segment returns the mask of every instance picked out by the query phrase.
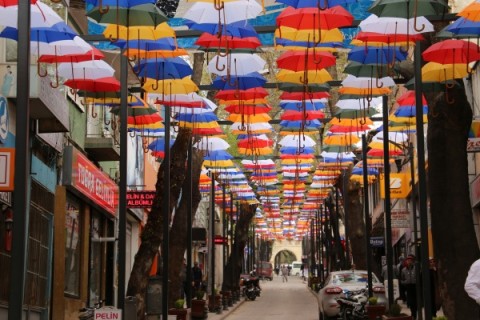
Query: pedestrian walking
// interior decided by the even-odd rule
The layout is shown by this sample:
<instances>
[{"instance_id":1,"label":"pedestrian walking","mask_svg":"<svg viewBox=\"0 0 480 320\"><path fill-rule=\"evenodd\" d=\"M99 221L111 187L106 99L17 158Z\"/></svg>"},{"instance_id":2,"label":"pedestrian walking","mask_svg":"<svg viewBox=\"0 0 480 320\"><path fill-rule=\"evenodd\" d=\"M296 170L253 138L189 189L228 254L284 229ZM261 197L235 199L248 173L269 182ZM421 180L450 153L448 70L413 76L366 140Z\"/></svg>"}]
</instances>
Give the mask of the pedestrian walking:
<instances>
[{"instance_id":1,"label":"pedestrian walking","mask_svg":"<svg viewBox=\"0 0 480 320\"><path fill-rule=\"evenodd\" d=\"M287 266L286 265L282 265L281 268L281 272L283 279L282 277L282 282L288 282L288 275L289 271Z\"/></svg>"},{"instance_id":2,"label":"pedestrian walking","mask_svg":"<svg viewBox=\"0 0 480 320\"><path fill-rule=\"evenodd\" d=\"M415 255L408 255L406 262L406 266L402 270L401 279L401 283L405 286L406 292L407 305L410 309L413 320L415 320L417 316L417 306L416 283L416 273L414 261L415 261Z\"/></svg>"},{"instance_id":3,"label":"pedestrian walking","mask_svg":"<svg viewBox=\"0 0 480 320\"><path fill-rule=\"evenodd\" d=\"M203 276L201 268L199 266L198 262L195 262L193 267L192 268L193 282L193 286L196 292L202 289L202 284Z\"/></svg>"},{"instance_id":4,"label":"pedestrian walking","mask_svg":"<svg viewBox=\"0 0 480 320\"><path fill-rule=\"evenodd\" d=\"M399 283L399 298L397 299L401 299L405 304L406 302L406 291L405 286L400 280ZM404 256L400 256L398 266L397 264L398 277L401 278L402 271L406 264Z\"/></svg>"},{"instance_id":5,"label":"pedestrian walking","mask_svg":"<svg viewBox=\"0 0 480 320\"><path fill-rule=\"evenodd\" d=\"M480 259L477 259L471 266L468 273L464 287L465 290L469 297L476 301L476 303L480 305Z\"/></svg>"}]
</instances>

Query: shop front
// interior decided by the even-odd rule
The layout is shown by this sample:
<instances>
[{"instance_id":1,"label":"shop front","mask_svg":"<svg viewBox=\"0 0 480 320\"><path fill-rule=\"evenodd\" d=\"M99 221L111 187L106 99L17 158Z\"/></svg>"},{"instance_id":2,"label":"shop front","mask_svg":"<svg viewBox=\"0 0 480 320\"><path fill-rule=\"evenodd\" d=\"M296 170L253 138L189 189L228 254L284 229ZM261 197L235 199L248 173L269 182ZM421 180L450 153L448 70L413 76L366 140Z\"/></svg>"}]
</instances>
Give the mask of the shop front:
<instances>
[{"instance_id":1,"label":"shop front","mask_svg":"<svg viewBox=\"0 0 480 320\"><path fill-rule=\"evenodd\" d=\"M117 219L118 187L111 178L89 160L80 151L69 145L64 152L63 185L57 186L55 204L55 218L54 265L52 305L52 312L55 319L78 319L78 309L87 306L92 306L101 301L106 305L114 305L115 301L116 265L116 223Z\"/></svg>"}]
</instances>

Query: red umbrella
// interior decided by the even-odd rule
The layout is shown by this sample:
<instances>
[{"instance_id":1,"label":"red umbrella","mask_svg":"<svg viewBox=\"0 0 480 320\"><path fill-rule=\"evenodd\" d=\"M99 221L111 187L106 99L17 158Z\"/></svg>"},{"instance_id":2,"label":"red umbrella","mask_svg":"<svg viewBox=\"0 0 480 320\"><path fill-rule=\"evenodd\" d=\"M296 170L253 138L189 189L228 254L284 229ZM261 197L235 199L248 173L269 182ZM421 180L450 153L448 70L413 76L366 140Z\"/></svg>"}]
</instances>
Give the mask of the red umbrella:
<instances>
[{"instance_id":1,"label":"red umbrella","mask_svg":"<svg viewBox=\"0 0 480 320\"><path fill-rule=\"evenodd\" d=\"M299 111L287 110L282 114L281 119L282 120L295 121L305 120L322 119L326 116L325 115L322 111L305 111L307 112Z\"/></svg>"},{"instance_id":2,"label":"red umbrella","mask_svg":"<svg viewBox=\"0 0 480 320\"><path fill-rule=\"evenodd\" d=\"M290 7L283 10L279 15L276 20L278 26L286 26L301 30L308 29L320 30L318 29L328 30L341 27L351 26L353 21L353 15L341 6L337 6L323 10L316 7L294 9L296 8Z\"/></svg>"},{"instance_id":3,"label":"red umbrella","mask_svg":"<svg viewBox=\"0 0 480 320\"><path fill-rule=\"evenodd\" d=\"M365 42L383 42L387 44L395 45L397 43L406 42L407 40L414 42L424 40L424 37L420 34L408 34L410 35L404 34L384 34L369 32L359 32L355 37L355 39Z\"/></svg>"},{"instance_id":4,"label":"red umbrella","mask_svg":"<svg viewBox=\"0 0 480 320\"><path fill-rule=\"evenodd\" d=\"M315 52L307 50L307 52L303 51L288 51L282 54L277 60L277 66L280 68L294 71L311 70L317 70L325 68L332 66L336 64L336 57L332 53L321 51Z\"/></svg>"},{"instance_id":5,"label":"red umbrella","mask_svg":"<svg viewBox=\"0 0 480 320\"><path fill-rule=\"evenodd\" d=\"M253 104L242 104L238 105L231 105L227 106L224 110L230 113L238 113L248 115L252 115L263 113L267 113L271 111L271 107L269 105L261 104L257 105Z\"/></svg>"},{"instance_id":6,"label":"red umbrella","mask_svg":"<svg viewBox=\"0 0 480 320\"><path fill-rule=\"evenodd\" d=\"M197 40L194 44L204 48L216 48L239 49L255 49L261 46L261 43L258 38L254 37L248 37L242 38L227 36L221 36L220 38L214 35L207 33L203 33Z\"/></svg>"},{"instance_id":7,"label":"red umbrella","mask_svg":"<svg viewBox=\"0 0 480 320\"><path fill-rule=\"evenodd\" d=\"M0 7L18 6L18 0L0 0ZM38 1L36 0L30 0L30 4L34 4Z\"/></svg>"},{"instance_id":8,"label":"red umbrella","mask_svg":"<svg viewBox=\"0 0 480 320\"><path fill-rule=\"evenodd\" d=\"M331 96L328 92L284 92L278 97L282 100L310 100L328 98Z\"/></svg>"},{"instance_id":9,"label":"red umbrella","mask_svg":"<svg viewBox=\"0 0 480 320\"><path fill-rule=\"evenodd\" d=\"M38 58L38 62L43 63L61 63L68 62L73 63L86 61L91 60L99 60L104 58L104 54L93 46L91 50L82 54L62 55L42 55Z\"/></svg>"},{"instance_id":10,"label":"red umbrella","mask_svg":"<svg viewBox=\"0 0 480 320\"><path fill-rule=\"evenodd\" d=\"M194 128L196 127L192 128L192 134L197 135L215 135L224 134L220 127L210 128Z\"/></svg>"},{"instance_id":11,"label":"red umbrella","mask_svg":"<svg viewBox=\"0 0 480 320\"><path fill-rule=\"evenodd\" d=\"M265 98L269 94L264 88L260 87L256 87L251 89L243 90L223 90L218 92L215 96L216 99L223 100L247 100L260 99Z\"/></svg>"},{"instance_id":12,"label":"red umbrella","mask_svg":"<svg viewBox=\"0 0 480 320\"><path fill-rule=\"evenodd\" d=\"M414 90L410 90L397 99L397 103L400 105L415 105L416 101L415 92ZM427 102L425 98L422 93L422 105L427 105Z\"/></svg>"},{"instance_id":13,"label":"red umbrella","mask_svg":"<svg viewBox=\"0 0 480 320\"><path fill-rule=\"evenodd\" d=\"M255 137L251 137L245 139L239 140L238 144L236 145L240 148L245 148L254 149L270 147L273 145L273 141L269 139L262 139Z\"/></svg>"},{"instance_id":14,"label":"red umbrella","mask_svg":"<svg viewBox=\"0 0 480 320\"><path fill-rule=\"evenodd\" d=\"M469 63L473 61L480 60L480 47L476 44L472 42L465 40L455 39L443 40L445 41L438 42L432 45L422 53L422 56L425 61L431 61L443 64L454 64L461 63L459 64Z\"/></svg>"},{"instance_id":15,"label":"red umbrella","mask_svg":"<svg viewBox=\"0 0 480 320\"><path fill-rule=\"evenodd\" d=\"M355 126L357 125L351 126L334 125L329 128L329 130L330 132L335 133L340 133L357 132L366 131L371 129L371 127L367 125L361 125Z\"/></svg>"},{"instance_id":16,"label":"red umbrella","mask_svg":"<svg viewBox=\"0 0 480 320\"><path fill-rule=\"evenodd\" d=\"M120 82L116 79L112 77L105 77L107 78L91 79L71 79L64 82L64 85L69 87L73 89L95 92L120 91Z\"/></svg>"}]
</instances>

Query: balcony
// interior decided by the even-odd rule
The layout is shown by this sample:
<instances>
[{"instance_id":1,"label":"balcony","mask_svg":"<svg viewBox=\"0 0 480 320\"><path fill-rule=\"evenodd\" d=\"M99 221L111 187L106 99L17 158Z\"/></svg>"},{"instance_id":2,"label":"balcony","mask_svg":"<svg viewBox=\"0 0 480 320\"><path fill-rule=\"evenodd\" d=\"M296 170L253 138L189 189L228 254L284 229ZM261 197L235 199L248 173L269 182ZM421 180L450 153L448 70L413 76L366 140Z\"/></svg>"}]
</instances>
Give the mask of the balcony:
<instances>
[{"instance_id":1,"label":"balcony","mask_svg":"<svg viewBox=\"0 0 480 320\"><path fill-rule=\"evenodd\" d=\"M107 107L95 107L94 111L91 110L92 106L90 105L87 112L87 131L84 150L89 154L89 158L94 159L99 162L104 161L119 161L120 155L118 128L114 127L111 125L117 123L109 111ZM95 113L95 117L91 116Z\"/></svg>"}]
</instances>

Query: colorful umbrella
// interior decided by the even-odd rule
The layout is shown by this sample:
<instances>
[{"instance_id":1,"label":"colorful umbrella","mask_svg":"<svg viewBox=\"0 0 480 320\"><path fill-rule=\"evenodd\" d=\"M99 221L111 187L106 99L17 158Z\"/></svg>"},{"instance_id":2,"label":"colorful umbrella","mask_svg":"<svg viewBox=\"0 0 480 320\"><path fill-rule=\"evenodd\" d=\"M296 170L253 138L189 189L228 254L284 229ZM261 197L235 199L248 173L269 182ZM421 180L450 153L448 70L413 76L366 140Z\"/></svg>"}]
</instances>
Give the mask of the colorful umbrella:
<instances>
[{"instance_id":1,"label":"colorful umbrella","mask_svg":"<svg viewBox=\"0 0 480 320\"><path fill-rule=\"evenodd\" d=\"M315 52L306 50L306 52L298 51L288 51L282 54L277 60L277 66L280 68L289 70L293 71L310 70L318 70L329 67L336 64L336 57L329 52Z\"/></svg>"},{"instance_id":2,"label":"colorful umbrella","mask_svg":"<svg viewBox=\"0 0 480 320\"><path fill-rule=\"evenodd\" d=\"M213 87L219 90L231 90L236 89L245 90L257 87L262 87L266 83L266 79L262 75L257 72L253 72L242 76L238 76L232 75L229 80L221 76L217 76L214 80L212 84Z\"/></svg>"},{"instance_id":3,"label":"colorful umbrella","mask_svg":"<svg viewBox=\"0 0 480 320\"><path fill-rule=\"evenodd\" d=\"M138 64L132 69L138 76L146 78L159 79L179 79L183 78L192 74L192 68L184 59L177 57L178 58L158 59L144 59L140 60Z\"/></svg>"},{"instance_id":4,"label":"colorful umbrella","mask_svg":"<svg viewBox=\"0 0 480 320\"><path fill-rule=\"evenodd\" d=\"M226 2L222 2L222 11L220 15L211 3L199 2L195 3L187 10L183 16L183 19L189 20L199 24L209 23L210 24L218 23L223 24L227 24L249 19L255 18L261 13L263 9L256 1L242 0Z\"/></svg>"},{"instance_id":5,"label":"colorful umbrella","mask_svg":"<svg viewBox=\"0 0 480 320\"><path fill-rule=\"evenodd\" d=\"M297 9L290 7L283 10L276 19L277 25L290 27L298 29L323 29L327 30L342 27L351 26L353 19L353 15L342 7L338 6L321 11L317 8L303 8Z\"/></svg>"},{"instance_id":6,"label":"colorful umbrella","mask_svg":"<svg viewBox=\"0 0 480 320\"><path fill-rule=\"evenodd\" d=\"M195 45L200 47L208 49L212 48L215 49L221 48L236 49L255 49L261 46L260 40L256 37L249 37L241 38L237 37L225 36L218 37L214 35L208 33L204 33L196 40Z\"/></svg>"},{"instance_id":7,"label":"colorful umbrella","mask_svg":"<svg viewBox=\"0 0 480 320\"><path fill-rule=\"evenodd\" d=\"M215 94L215 98L221 100L244 100L259 99L264 98L268 96L268 92L262 87L256 87L251 89L243 90L224 90L220 91Z\"/></svg>"},{"instance_id":8,"label":"colorful umbrella","mask_svg":"<svg viewBox=\"0 0 480 320\"><path fill-rule=\"evenodd\" d=\"M100 24L113 24L131 27L140 26L148 26L155 27L169 19L152 3L148 3L129 7L120 7L118 6L105 12L103 8L98 7L92 8L86 15Z\"/></svg>"},{"instance_id":9,"label":"colorful umbrella","mask_svg":"<svg viewBox=\"0 0 480 320\"><path fill-rule=\"evenodd\" d=\"M469 73L469 69L467 64L442 64L434 62L429 62L422 67L422 81L443 82L453 79L458 79L466 77Z\"/></svg>"},{"instance_id":10,"label":"colorful umbrella","mask_svg":"<svg viewBox=\"0 0 480 320\"><path fill-rule=\"evenodd\" d=\"M255 54L243 53L231 53L223 56L217 55L212 58L208 64L207 68L209 72L215 74L224 76L229 75L241 76L246 75L250 73L257 72L265 68L266 61L262 59L259 55Z\"/></svg>"},{"instance_id":11,"label":"colorful umbrella","mask_svg":"<svg viewBox=\"0 0 480 320\"><path fill-rule=\"evenodd\" d=\"M88 91L96 92L111 91L120 91L120 82L116 79L112 77L105 77L107 78L91 79L71 79L64 81L64 85L69 87L73 89Z\"/></svg>"},{"instance_id":12,"label":"colorful umbrella","mask_svg":"<svg viewBox=\"0 0 480 320\"><path fill-rule=\"evenodd\" d=\"M465 64L474 61L480 60L480 47L476 44L472 42L465 40L460 40L451 39L447 40L441 41L432 45L423 52L422 56L425 61L431 61L443 64Z\"/></svg>"}]
</instances>

